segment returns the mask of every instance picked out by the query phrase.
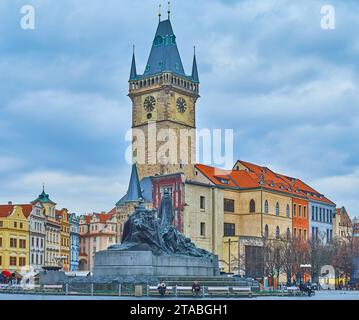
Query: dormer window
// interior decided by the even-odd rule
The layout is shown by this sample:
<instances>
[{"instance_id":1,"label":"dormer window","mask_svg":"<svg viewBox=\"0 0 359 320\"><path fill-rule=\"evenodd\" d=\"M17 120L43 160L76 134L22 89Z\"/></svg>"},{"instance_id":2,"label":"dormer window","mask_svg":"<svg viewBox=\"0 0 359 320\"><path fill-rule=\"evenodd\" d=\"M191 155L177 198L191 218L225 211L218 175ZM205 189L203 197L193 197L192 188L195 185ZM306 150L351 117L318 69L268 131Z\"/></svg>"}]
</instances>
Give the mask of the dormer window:
<instances>
[{"instance_id":1,"label":"dormer window","mask_svg":"<svg viewBox=\"0 0 359 320\"><path fill-rule=\"evenodd\" d=\"M180 66L179 63L176 63L175 66L176 70L180 70Z\"/></svg>"},{"instance_id":2,"label":"dormer window","mask_svg":"<svg viewBox=\"0 0 359 320\"><path fill-rule=\"evenodd\" d=\"M161 36L157 36L154 41L154 45L157 46L159 46L163 44L164 42L164 38Z\"/></svg>"},{"instance_id":3,"label":"dormer window","mask_svg":"<svg viewBox=\"0 0 359 320\"><path fill-rule=\"evenodd\" d=\"M175 35L171 35L170 38L170 40L171 44L176 45L176 36Z\"/></svg>"},{"instance_id":4,"label":"dormer window","mask_svg":"<svg viewBox=\"0 0 359 320\"><path fill-rule=\"evenodd\" d=\"M146 66L146 72L150 71L151 67L149 64Z\"/></svg>"}]
</instances>

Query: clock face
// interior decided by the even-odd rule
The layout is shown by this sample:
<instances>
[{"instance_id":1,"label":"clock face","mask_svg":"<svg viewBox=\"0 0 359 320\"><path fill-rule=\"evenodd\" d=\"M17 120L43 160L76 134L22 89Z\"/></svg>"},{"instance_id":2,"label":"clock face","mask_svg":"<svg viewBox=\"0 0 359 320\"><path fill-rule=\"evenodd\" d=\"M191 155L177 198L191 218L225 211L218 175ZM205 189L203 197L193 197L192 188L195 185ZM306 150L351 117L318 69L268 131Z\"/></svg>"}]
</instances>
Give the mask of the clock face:
<instances>
[{"instance_id":1,"label":"clock face","mask_svg":"<svg viewBox=\"0 0 359 320\"><path fill-rule=\"evenodd\" d=\"M146 97L146 98L144 102L144 107L147 112L151 112L155 109L156 101L154 97L153 96L150 96Z\"/></svg>"},{"instance_id":2,"label":"clock face","mask_svg":"<svg viewBox=\"0 0 359 320\"><path fill-rule=\"evenodd\" d=\"M186 102L184 98L181 97L177 99L177 103L176 103L178 111L181 113L184 113L186 111L187 107L187 106Z\"/></svg>"}]
</instances>

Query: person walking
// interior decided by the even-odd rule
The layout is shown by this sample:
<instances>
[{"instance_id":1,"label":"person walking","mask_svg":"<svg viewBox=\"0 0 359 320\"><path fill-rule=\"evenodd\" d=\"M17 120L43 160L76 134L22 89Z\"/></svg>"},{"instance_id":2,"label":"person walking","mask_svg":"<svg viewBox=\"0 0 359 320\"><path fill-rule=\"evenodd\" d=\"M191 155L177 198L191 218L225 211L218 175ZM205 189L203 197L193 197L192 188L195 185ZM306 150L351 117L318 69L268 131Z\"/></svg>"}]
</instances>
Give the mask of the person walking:
<instances>
[{"instance_id":1,"label":"person walking","mask_svg":"<svg viewBox=\"0 0 359 320\"><path fill-rule=\"evenodd\" d=\"M199 297L199 293L201 289L201 287L198 281L199 280L195 280L192 286L192 289L193 297Z\"/></svg>"},{"instance_id":2,"label":"person walking","mask_svg":"<svg viewBox=\"0 0 359 320\"><path fill-rule=\"evenodd\" d=\"M165 296L166 291L166 287L167 287L164 281L162 279L158 285L158 290L160 294L160 296L163 296L161 297Z\"/></svg>"}]
</instances>

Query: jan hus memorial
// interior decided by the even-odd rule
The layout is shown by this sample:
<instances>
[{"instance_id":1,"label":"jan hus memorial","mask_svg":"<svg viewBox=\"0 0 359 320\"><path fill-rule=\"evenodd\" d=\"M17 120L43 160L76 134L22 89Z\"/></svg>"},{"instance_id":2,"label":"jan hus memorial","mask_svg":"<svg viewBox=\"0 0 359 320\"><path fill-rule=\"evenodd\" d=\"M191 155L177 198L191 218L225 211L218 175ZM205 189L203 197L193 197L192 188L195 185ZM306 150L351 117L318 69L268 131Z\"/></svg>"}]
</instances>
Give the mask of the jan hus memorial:
<instances>
[{"instance_id":1,"label":"jan hus memorial","mask_svg":"<svg viewBox=\"0 0 359 320\"><path fill-rule=\"evenodd\" d=\"M218 258L211 253L195 246L190 239L181 234L173 224L174 214L172 204L172 198L168 190L162 198L161 205L158 214L156 218L156 210L148 210L141 204L138 205L125 224L121 243L110 247L104 251L96 253L95 257L94 276L177 276L219 276Z\"/></svg>"}]
</instances>

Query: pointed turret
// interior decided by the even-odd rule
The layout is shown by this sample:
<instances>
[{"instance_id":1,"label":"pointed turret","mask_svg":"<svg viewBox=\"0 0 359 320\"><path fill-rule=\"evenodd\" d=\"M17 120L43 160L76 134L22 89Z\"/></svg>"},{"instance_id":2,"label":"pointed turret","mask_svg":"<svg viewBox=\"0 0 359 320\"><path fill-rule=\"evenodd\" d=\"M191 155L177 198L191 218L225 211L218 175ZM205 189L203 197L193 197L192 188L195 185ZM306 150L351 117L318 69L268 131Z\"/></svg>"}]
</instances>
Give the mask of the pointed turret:
<instances>
[{"instance_id":1,"label":"pointed turret","mask_svg":"<svg viewBox=\"0 0 359 320\"><path fill-rule=\"evenodd\" d=\"M132 169L129 185L128 190L126 194L116 205L117 206L124 203L129 202L139 202L143 200L143 198L140 183L136 164L133 164Z\"/></svg>"},{"instance_id":2,"label":"pointed turret","mask_svg":"<svg viewBox=\"0 0 359 320\"><path fill-rule=\"evenodd\" d=\"M133 48L133 52L131 68L130 75L130 80L136 80L137 76L136 62L135 58L135 54L134 47Z\"/></svg>"},{"instance_id":3,"label":"pointed turret","mask_svg":"<svg viewBox=\"0 0 359 320\"><path fill-rule=\"evenodd\" d=\"M197 65L196 56L195 49L194 52L193 64L192 71L192 78L193 82L198 83L199 83L199 78Z\"/></svg>"},{"instance_id":4,"label":"pointed turret","mask_svg":"<svg viewBox=\"0 0 359 320\"><path fill-rule=\"evenodd\" d=\"M46 194L44 184L43 185L43 190L41 194L40 194L36 200L32 201L32 203L40 202L43 203L49 203L55 205L56 205L56 203L52 201L49 197L49 194Z\"/></svg>"}]
</instances>

